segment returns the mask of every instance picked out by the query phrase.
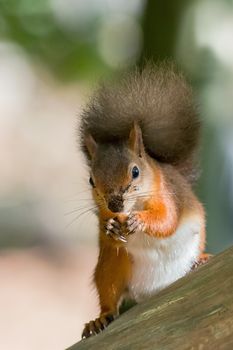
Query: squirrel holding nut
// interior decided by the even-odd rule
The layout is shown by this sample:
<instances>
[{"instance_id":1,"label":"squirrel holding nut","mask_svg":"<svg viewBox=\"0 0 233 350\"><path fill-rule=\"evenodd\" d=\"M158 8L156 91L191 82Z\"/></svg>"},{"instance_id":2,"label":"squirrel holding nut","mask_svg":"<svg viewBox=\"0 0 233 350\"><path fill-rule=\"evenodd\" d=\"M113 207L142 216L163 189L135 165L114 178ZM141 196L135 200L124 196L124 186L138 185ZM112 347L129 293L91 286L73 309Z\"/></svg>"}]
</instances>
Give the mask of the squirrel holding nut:
<instances>
[{"instance_id":1,"label":"squirrel holding nut","mask_svg":"<svg viewBox=\"0 0 233 350\"><path fill-rule=\"evenodd\" d=\"M82 147L90 169L90 183L94 200L98 207L99 231L99 255L94 274L94 281L98 294L100 306L100 316L86 324L82 334L83 338L99 333L118 315L119 306L124 299L129 297L137 302L143 301L185 275L196 266L207 261L209 257L205 252L205 213L202 205L194 193L192 188L198 174L197 157L201 122L197 113L191 89L182 75L171 64L147 65L141 70L137 69L124 75L117 82L101 84L94 94L87 107L82 114L80 130Z\"/></svg>"}]
</instances>

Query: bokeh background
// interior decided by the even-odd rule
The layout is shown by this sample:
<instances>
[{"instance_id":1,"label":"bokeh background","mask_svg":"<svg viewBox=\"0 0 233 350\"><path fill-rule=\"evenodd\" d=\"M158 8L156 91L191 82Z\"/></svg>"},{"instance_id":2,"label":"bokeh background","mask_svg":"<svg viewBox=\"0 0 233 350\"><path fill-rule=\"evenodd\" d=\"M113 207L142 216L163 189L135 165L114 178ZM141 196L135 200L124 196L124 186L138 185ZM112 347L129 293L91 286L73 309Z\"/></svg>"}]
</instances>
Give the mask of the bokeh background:
<instances>
[{"instance_id":1,"label":"bokeh background","mask_svg":"<svg viewBox=\"0 0 233 350\"><path fill-rule=\"evenodd\" d=\"M88 175L83 158L77 147L76 127L79 115L98 79L117 75L121 68L139 64L145 59L161 60L165 58L173 58L192 81L203 122L202 172L197 191L207 210L207 251L215 253L221 251L233 243L233 36L233 0L157 0L0 0L0 311L0 350L39 350L64 349L79 340L83 323L96 315L98 308L95 290L91 284L91 276L97 257L97 241L96 218L89 210L92 206L88 184Z\"/></svg>"}]
</instances>

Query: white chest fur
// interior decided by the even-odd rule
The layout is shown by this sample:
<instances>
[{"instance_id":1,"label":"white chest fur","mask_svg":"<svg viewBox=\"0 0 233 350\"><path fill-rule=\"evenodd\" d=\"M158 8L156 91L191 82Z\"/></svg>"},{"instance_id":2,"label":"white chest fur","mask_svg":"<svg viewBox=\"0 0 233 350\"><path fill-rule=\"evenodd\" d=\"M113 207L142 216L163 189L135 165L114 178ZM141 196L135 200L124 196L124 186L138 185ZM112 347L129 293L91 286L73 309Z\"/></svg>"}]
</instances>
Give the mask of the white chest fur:
<instances>
[{"instance_id":1,"label":"white chest fur","mask_svg":"<svg viewBox=\"0 0 233 350\"><path fill-rule=\"evenodd\" d=\"M186 218L181 222L176 231L173 235L167 238L161 239L149 236L146 233L138 232L131 236L128 243L128 252L132 255L133 261L133 269L132 278L129 285L129 290L130 296L138 302L140 302L154 294L183 276L188 272L199 254L200 233L201 227L201 221L198 216Z\"/></svg>"}]
</instances>

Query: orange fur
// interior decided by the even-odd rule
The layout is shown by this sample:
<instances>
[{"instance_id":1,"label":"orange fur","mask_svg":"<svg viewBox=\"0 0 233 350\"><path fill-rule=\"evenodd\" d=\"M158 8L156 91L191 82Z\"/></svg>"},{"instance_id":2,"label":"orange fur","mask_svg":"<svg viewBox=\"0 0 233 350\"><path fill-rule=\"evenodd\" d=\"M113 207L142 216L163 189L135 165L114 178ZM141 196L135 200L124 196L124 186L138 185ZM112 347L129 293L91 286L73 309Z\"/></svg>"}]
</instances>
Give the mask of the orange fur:
<instances>
[{"instance_id":1,"label":"orange fur","mask_svg":"<svg viewBox=\"0 0 233 350\"><path fill-rule=\"evenodd\" d=\"M173 234L177 226L177 216L174 208L168 207L164 201L160 200L150 204L146 203L146 208L150 208L143 211L137 213L139 221L144 222L144 231L148 234L155 237L160 238L167 237Z\"/></svg>"},{"instance_id":2,"label":"orange fur","mask_svg":"<svg viewBox=\"0 0 233 350\"><path fill-rule=\"evenodd\" d=\"M117 248L107 243L106 240L101 242L100 252L94 276L95 285L96 285L99 296L100 307L101 309L101 314L108 313L117 314L117 309L118 303L125 290L131 275L131 262L130 258L127 253L126 249L122 247Z\"/></svg>"},{"instance_id":3,"label":"orange fur","mask_svg":"<svg viewBox=\"0 0 233 350\"><path fill-rule=\"evenodd\" d=\"M100 314L98 318L87 323L84 328L82 335L82 337L89 337L90 335L98 333L102 330L117 316L119 303L126 289L131 276L132 266L132 262L125 248L116 244L114 246L106 237L105 233L100 231L100 251L97 264L94 275L94 282L98 292L100 309Z\"/></svg>"},{"instance_id":4,"label":"orange fur","mask_svg":"<svg viewBox=\"0 0 233 350\"><path fill-rule=\"evenodd\" d=\"M145 233L158 238L162 238L167 237L173 234L176 229L178 221L176 208L174 202L171 198L167 189L160 169L157 166L156 169L153 189L156 191L156 196L144 202L144 210L136 213L138 220L144 224L144 229ZM156 167L153 165L154 169Z\"/></svg>"},{"instance_id":5,"label":"orange fur","mask_svg":"<svg viewBox=\"0 0 233 350\"><path fill-rule=\"evenodd\" d=\"M94 282L98 292L100 309L100 314L98 318L87 323L84 328L82 335L82 337L89 337L90 335L98 333L106 327L115 317L118 313L118 305L125 291L131 275L132 263L125 248L111 244L109 239L106 239L106 235L100 232L100 251L97 264L94 275Z\"/></svg>"},{"instance_id":6,"label":"orange fur","mask_svg":"<svg viewBox=\"0 0 233 350\"><path fill-rule=\"evenodd\" d=\"M203 226L201 230L200 237L200 243L199 248L200 246L200 252L203 252L205 248L206 244L206 236L205 219L205 213L203 208L199 202L199 206L200 210L199 208L202 218L203 216Z\"/></svg>"}]
</instances>

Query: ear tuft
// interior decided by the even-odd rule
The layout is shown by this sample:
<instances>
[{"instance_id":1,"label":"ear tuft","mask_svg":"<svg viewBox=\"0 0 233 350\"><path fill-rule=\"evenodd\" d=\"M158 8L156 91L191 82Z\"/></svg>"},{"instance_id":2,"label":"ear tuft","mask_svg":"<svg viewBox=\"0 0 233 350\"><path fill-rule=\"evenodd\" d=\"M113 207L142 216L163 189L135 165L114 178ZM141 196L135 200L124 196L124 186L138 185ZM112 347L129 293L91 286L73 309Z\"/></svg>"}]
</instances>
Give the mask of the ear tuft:
<instances>
[{"instance_id":1,"label":"ear tuft","mask_svg":"<svg viewBox=\"0 0 233 350\"><path fill-rule=\"evenodd\" d=\"M129 139L129 148L133 151L141 158L144 151L143 141L141 128L140 127L135 121L130 132Z\"/></svg>"},{"instance_id":2,"label":"ear tuft","mask_svg":"<svg viewBox=\"0 0 233 350\"><path fill-rule=\"evenodd\" d=\"M96 142L90 133L87 133L84 137L84 143L91 158L93 158L95 156L97 149L98 146Z\"/></svg>"}]
</instances>

